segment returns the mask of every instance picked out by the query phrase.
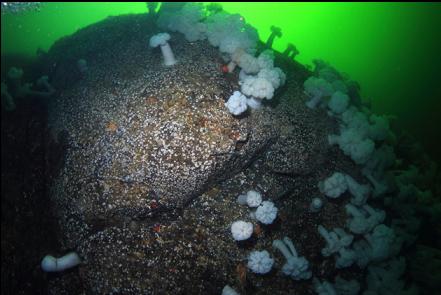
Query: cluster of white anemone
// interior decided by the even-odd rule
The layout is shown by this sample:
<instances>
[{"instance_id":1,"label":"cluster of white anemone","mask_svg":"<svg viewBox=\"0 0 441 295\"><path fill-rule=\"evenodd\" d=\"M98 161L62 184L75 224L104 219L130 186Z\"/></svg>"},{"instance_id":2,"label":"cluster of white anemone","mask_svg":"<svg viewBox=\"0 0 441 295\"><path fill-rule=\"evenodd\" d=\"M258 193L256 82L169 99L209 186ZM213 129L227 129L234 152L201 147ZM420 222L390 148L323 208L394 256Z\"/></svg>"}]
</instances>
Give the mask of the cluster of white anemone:
<instances>
[{"instance_id":1,"label":"cluster of white anemone","mask_svg":"<svg viewBox=\"0 0 441 295\"><path fill-rule=\"evenodd\" d=\"M182 33L189 42L207 39L212 46L218 47L220 51L229 62L227 67L229 72L233 71L237 66L241 68L239 76L240 91L236 91L230 96L225 105L232 115L239 115L245 112L248 108L255 109L260 108L263 99L271 100L274 95L275 90L285 83L286 76L280 68L274 66L274 53L270 50L266 50L256 57L255 55L259 37L256 29L249 25L240 14L230 14L224 11L220 11L207 15L207 9L203 4L190 2L181 6L177 5L170 6L162 11L157 23L159 27L165 30ZM160 46L166 66L172 66L177 62L169 44L170 35L166 33L161 33L150 37L150 47L156 47ZM281 35L280 28L272 27L272 33L267 44L270 48L274 37Z\"/></svg>"}]
</instances>

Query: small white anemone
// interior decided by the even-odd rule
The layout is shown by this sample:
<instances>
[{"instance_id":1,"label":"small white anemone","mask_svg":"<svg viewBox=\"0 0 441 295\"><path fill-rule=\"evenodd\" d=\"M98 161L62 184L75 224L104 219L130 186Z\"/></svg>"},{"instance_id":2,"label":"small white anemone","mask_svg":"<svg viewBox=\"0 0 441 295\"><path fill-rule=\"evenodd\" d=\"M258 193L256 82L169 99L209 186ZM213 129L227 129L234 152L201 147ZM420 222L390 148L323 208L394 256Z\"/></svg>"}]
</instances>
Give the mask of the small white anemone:
<instances>
[{"instance_id":1,"label":"small white anemone","mask_svg":"<svg viewBox=\"0 0 441 295\"><path fill-rule=\"evenodd\" d=\"M246 201L248 206L251 207L258 207L262 202L262 197L260 193L254 190L251 190L247 192L247 199Z\"/></svg>"},{"instance_id":2,"label":"small white anemone","mask_svg":"<svg viewBox=\"0 0 441 295\"><path fill-rule=\"evenodd\" d=\"M323 200L319 197L314 197L311 202L310 207L310 211L315 213L320 211L323 206Z\"/></svg>"},{"instance_id":3,"label":"small white anemone","mask_svg":"<svg viewBox=\"0 0 441 295\"><path fill-rule=\"evenodd\" d=\"M167 41L170 40L170 35L167 33L159 33L159 34L152 36L149 43L151 47L155 47L153 48L160 46L163 56L164 60L164 64L167 66L171 66L175 64L176 64L176 60L170 46Z\"/></svg>"},{"instance_id":4,"label":"small white anemone","mask_svg":"<svg viewBox=\"0 0 441 295\"><path fill-rule=\"evenodd\" d=\"M255 213L255 216L257 220L264 224L271 224L276 219L278 210L275 206L273 202L269 201L263 201L259 207L257 209Z\"/></svg>"},{"instance_id":5,"label":"small white anemone","mask_svg":"<svg viewBox=\"0 0 441 295\"><path fill-rule=\"evenodd\" d=\"M271 271L272 267L274 263L274 259L270 257L270 254L265 250L261 251L253 251L249 254L248 259L248 268L250 268L254 273L261 274L265 274Z\"/></svg>"},{"instance_id":6,"label":"small white anemone","mask_svg":"<svg viewBox=\"0 0 441 295\"><path fill-rule=\"evenodd\" d=\"M43 259L41 263L41 268L46 272L59 272L76 266L81 263L81 261L77 253L73 252L71 252L59 258L55 258L55 257L50 255L46 255Z\"/></svg>"},{"instance_id":7,"label":"small white anemone","mask_svg":"<svg viewBox=\"0 0 441 295\"><path fill-rule=\"evenodd\" d=\"M273 97L274 93L274 88L272 84L272 83L265 79L251 76L246 78L243 82L241 86L241 90L245 95L250 96L261 99L270 99Z\"/></svg>"},{"instance_id":8,"label":"small white anemone","mask_svg":"<svg viewBox=\"0 0 441 295\"><path fill-rule=\"evenodd\" d=\"M253 225L251 222L239 221L235 221L231 226L231 231L233 238L237 241L242 241L247 239L250 238L253 232Z\"/></svg>"},{"instance_id":9,"label":"small white anemone","mask_svg":"<svg viewBox=\"0 0 441 295\"><path fill-rule=\"evenodd\" d=\"M247 97L242 94L241 92L237 91L235 91L230 97L226 103L225 102L225 106L228 108L229 112L236 116L241 114L247 110Z\"/></svg>"}]
</instances>

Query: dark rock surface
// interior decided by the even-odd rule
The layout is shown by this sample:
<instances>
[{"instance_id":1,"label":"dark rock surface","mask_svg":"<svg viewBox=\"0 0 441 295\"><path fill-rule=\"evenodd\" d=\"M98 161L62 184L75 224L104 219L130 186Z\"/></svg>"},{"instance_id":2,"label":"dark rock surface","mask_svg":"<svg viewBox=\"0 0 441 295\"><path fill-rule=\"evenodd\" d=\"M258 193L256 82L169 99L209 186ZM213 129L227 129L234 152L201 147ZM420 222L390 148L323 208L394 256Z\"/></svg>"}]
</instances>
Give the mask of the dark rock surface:
<instances>
[{"instance_id":1,"label":"dark rock surface","mask_svg":"<svg viewBox=\"0 0 441 295\"><path fill-rule=\"evenodd\" d=\"M47 57L52 66L53 81L59 92L49 107L49 124L54 134L65 134L68 142L62 167L51 184L51 196L61 229L63 250L75 249L84 260L79 269L50 281L52 293L66 292L76 294L81 291L104 294L219 294L225 284L234 285L243 292L286 294L295 289L306 294L310 291L310 282L295 283L278 272L284 261L279 254L273 254L277 259L277 265L270 275L262 277L250 273L243 280L243 269L250 250L271 250L271 241L289 235L298 246L298 250L312 262L315 273L334 275L333 258L323 261L319 254L322 243L316 229L318 223L330 227L343 225L346 217L342 205L329 204L318 214L308 213L309 202L318 191L316 184L338 167L348 170L356 169L341 153L327 144L327 134L333 133L336 124L321 110L312 111L306 108L302 85L308 71L278 55L275 63L287 72L287 83L262 110L249 112L239 117L233 117L223 104L234 91L239 89L237 73L225 75L221 70L223 61L217 49L204 42L189 43L179 34L173 34L170 44L179 63L172 67L163 67L160 50L148 48L148 38L157 32L145 14L110 18L63 39L53 46ZM279 218L272 226L261 227L250 217L251 209L236 204L236 196L250 189L259 189L266 199L273 200L279 209ZM235 244L228 227L237 219L250 220L260 229L246 245ZM82 75L75 66L78 59L87 60L88 71Z\"/></svg>"}]
</instances>

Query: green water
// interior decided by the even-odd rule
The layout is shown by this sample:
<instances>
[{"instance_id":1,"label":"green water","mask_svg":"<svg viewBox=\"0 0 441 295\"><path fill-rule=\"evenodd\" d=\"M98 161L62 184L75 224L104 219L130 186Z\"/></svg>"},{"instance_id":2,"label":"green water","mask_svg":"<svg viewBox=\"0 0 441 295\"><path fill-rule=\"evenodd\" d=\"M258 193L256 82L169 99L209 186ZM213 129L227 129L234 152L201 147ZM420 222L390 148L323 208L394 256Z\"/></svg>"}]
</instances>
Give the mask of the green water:
<instances>
[{"instance_id":1,"label":"green water","mask_svg":"<svg viewBox=\"0 0 441 295\"><path fill-rule=\"evenodd\" d=\"M261 39L266 40L270 33L269 26L274 25L282 28L283 37L275 40L273 47L278 50L284 50L288 42L294 43L300 51L297 60L305 64L310 64L313 58L321 58L329 62L339 70L347 73L361 84L364 99L371 101L375 112L398 115L397 123L403 128L408 130L418 138L435 158L441 160L441 146L439 132L436 127L441 125L440 113L441 81L439 72L441 68L441 40L440 36L441 22L441 4L437 3L221 3L228 12L242 14L248 22L258 29ZM16 15L2 15L1 26L2 78L6 66L10 66L11 60L17 63L28 60L34 56L38 48L46 50L59 38L73 33L77 30L112 15L148 12L145 3L69 3L58 2L44 4L39 12L31 11Z\"/></svg>"}]
</instances>

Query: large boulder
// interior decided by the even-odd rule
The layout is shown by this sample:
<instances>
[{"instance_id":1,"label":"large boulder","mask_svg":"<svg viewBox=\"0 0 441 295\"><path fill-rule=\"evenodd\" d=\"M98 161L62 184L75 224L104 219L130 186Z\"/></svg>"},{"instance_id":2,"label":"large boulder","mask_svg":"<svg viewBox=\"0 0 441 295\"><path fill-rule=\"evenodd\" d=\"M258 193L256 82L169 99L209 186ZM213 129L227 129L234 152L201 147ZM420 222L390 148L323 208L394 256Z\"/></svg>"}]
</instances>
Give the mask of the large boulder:
<instances>
[{"instance_id":1,"label":"large boulder","mask_svg":"<svg viewBox=\"0 0 441 295\"><path fill-rule=\"evenodd\" d=\"M335 168L328 158L327 134L336 127L322 109L312 111L306 108L302 85L306 70L300 71L298 64L276 62L287 74L287 82L262 109L249 111L237 117L230 114L224 104L233 92L239 89L237 74L225 74L220 70L224 61L218 50L205 41L189 43L179 34L173 34L170 43L179 63L171 67L164 67L160 50L148 48L149 37L158 32L145 16L134 15L111 18L82 30L59 41L48 53L49 64L56 65L53 71L53 82L59 93L49 106L49 123L55 135L61 133L66 150L60 172L54 176L50 192L61 227L61 252L73 248L84 261L77 274L70 273L50 282L50 289L53 295L66 292L142 294L219 294L224 285L236 281L236 271L247 270L242 261L253 247L261 249L270 248L272 241L279 233L299 237L306 243L316 236L316 227L305 208L309 207L309 197L317 192L316 183ZM274 200L279 209L279 217L274 226L268 227L247 245L240 247L234 242L228 229L232 222L251 218L249 208L237 205L236 196L250 189L260 190L266 199ZM269 282L265 277L254 276L253 280L263 295L275 289L291 290L298 284L275 275ZM339 215L331 211L333 225L343 226L346 218L343 210ZM78 59L86 59L87 71L77 71ZM316 241L309 254L318 252ZM305 292L306 285L302 285L300 294ZM248 284L242 279L243 288Z\"/></svg>"},{"instance_id":2,"label":"large boulder","mask_svg":"<svg viewBox=\"0 0 441 295\"><path fill-rule=\"evenodd\" d=\"M127 218L142 218L157 212L181 207L204 191L208 186L241 170L266 149L277 135L271 108L238 118L230 115L224 103L238 86L236 76L226 76L221 72L222 59L217 49L204 42L189 43L180 35L173 35L170 43L178 61L173 67L164 67L160 50L149 48L147 41L152 34L147 28L142 30L142 17L111 18L98 25L96 30L91 27L59 42L48 54L58 58L57 63L62 70L72 66L72 71L55 70L54 83L59 90L59 96L50 105L50 125L55 133L67 132L69 147L66 152L64 166L60 174L55 178L52 188L52 195L60 209L62 224L70 229L66 232L74 244L85 230L85 224L91 225L100 220L110 223ZM124 38L107 48L90 45L100 51L94 54L87 52L87 71L74 80L75 61L84 57L70 55L68 59L60 58L57 52L65 50L82 53L88 42L93 42L95 35L112 34L119 35L119 30L133 35L130 39ZM138 22L140 27L132 33L128 32L127 26L133 27ZM106 31L106 24L116 32Z\"/></svg>"}]
</instances>

